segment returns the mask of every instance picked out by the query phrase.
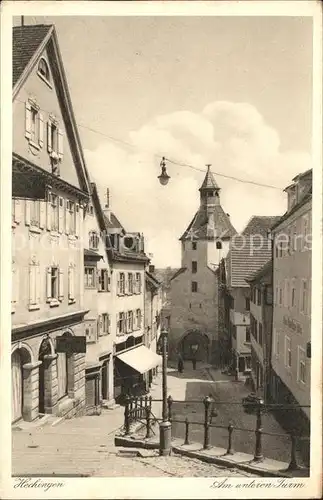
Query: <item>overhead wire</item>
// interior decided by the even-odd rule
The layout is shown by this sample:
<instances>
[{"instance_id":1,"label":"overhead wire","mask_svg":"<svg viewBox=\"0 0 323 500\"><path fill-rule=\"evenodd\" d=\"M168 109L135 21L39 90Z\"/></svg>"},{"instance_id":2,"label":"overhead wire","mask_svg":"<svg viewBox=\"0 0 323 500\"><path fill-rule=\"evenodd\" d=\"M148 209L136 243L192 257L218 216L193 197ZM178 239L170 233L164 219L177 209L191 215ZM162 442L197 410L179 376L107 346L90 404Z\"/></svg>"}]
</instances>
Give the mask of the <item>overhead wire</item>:
<instances>
[{"instance_id":1,"label":"overhead wire","mask_svg":"<svg viewBox=\"0 0 323 500\"><path fill-rule=\"evenodd\" d=\"M210 171L217 176L238 182L252 185L265 188L273 189L277 190L282 191L283 188L276 186L268 184L262 183L225 174L212 170ZM117 138L106 133L88 126L80 123L75 123L79 127L88 130L93 133L97 134L109 139L114 142L118 143L131 148L138 149L136 145L127 141ZM154 153L150 151L142 149L144 151L148 152L154 157L160 160L164 158L168 162L177 166L189 168L197 171L205 173L205 169L200 168L191 164L172 159L160 154ZM50 111L40 107L39 110L43 111L47 113L51 113ZM25 102L17 98L15 100L25 105Z\"/></svg>"}]
</instances>

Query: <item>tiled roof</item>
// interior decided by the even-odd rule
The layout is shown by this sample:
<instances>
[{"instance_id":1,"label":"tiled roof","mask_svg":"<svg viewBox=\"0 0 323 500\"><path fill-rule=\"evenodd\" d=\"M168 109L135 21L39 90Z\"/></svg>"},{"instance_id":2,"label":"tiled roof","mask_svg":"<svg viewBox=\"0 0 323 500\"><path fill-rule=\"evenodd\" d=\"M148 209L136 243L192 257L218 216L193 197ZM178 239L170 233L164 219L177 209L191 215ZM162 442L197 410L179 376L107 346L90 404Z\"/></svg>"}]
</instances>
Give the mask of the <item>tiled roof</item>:
<instances>
[{"instance_id":1,"label":"tiled roof","mask_svg":"<svg viewBox=\"0 0 323 500\"><path fill-rule=\"evenodd\" d=\"M207 239L214 234L214 229L216 229L218 237L225 238L234 236L237 232L231 223L229 216L225 213L221 205L215 205L213 216L209 217L207 215L206 210L203 206L199 208L190 224L179 240L192 239Z\"/></svg>"},{"instance_id":2,"label":"tiled roof","mask_svg":"<svg viewBox=\"0 0 323 500\"><path fill-rule=\"evenodd\" d=\"M250 235L254 235L259 234L266 237L268 232L271 228L282 216L253 216L241 234L245 236Z\"/></svg>"},{"instance_id":3,"label":"tiled roof","mask_svg":"<svg viewBox=\"0 0 323 500\"><path fill-rule=\"evenodd\" d=\"M219 187L216 182L212 173L210 170L210 166L208 166L207 172L203 182L201 186L200 190L209 189L219 189Z\"/></svg>"},{"instance_id":4,"label":"tiled roof","mask_svg":"<svg viewBox=\"0 0 323 500\"><path fill-rule=\"evenodd\" d=\"M268 232L274 223L281 218L278 216L253 216L242 233L235 236L231 242L230 249L227 258L228 268L229 286L236 287L244 287L248 286L246 279L251 275L255 273L267 263L272 257L272 243L268 236Z\"/></svg>"},{"instance_id":5,"label":"tiled roof","mask_svg":"<svg viewBox=\"0 0 323 500\"><path fill-rule=\"evenodd\" d=\"M178 269L170 279L170 281L171 281L177 277L178 276L185 271L186 271L187 268L185 267L181 267L183 268Z\"/></svg>"},{"instance_id":6,"label":"tiled roof","mask_svg":"<svg viewBox=\"0 0 323 500\"><path fill-rule=\"evenodd\" d=\"M104 218L106 226L109 230L110 227L111 229L114 228L123 229L121 230L125 231L122 225L118 219L113 212L111 212L110 219L104 214Z\"/></svg>"},{"instance_id":7,"label":"tiled roof","mask_svg":"<svg viewBox=\"0 0 323 500\"><path fill-rule=\"evenodd\" d=\"M272 255L271 240L268 239L258 240L249 236L245 236L239 235L234 238L234 244L231 249L230 262L230 267L231 287L243 287L248 286L246 278L258 270L270 259Z\"/></svg>"},{"instance_id":8,"label":"tiled roof","mask_svg":"<svg viewBox=\"0 0 323 500\"><path fill-rule=\"evenodd\" d=\"M103 256L99 254L95 251L87 249L84 249L84 258L87 259L99 260L103 258Z\"/></svg>"},{"instance_id":9,"label":"tiled roof","mask_svg":"<svg viewBox=\"0 0 323 500\"><path fill-rule=\"evenodd\" d=\"M13 85L14 87L28 64L36 51L52 27L51 25L37 24L39 25L34 25L18 26L13 28Z\"/></svg>"},{"instance_id":10,"label":"tiled roof","mask_svg":"<svg viewBox=\"0 0 323 500\"><path fill-rule=\"evenodd\" d=\"M259 269L246 278L247 283L248 282L252 282L257 281L267 274L269 274L272 272L273 266L272 258L270 258L270 260Z\"/></svg>"}]
</instances>

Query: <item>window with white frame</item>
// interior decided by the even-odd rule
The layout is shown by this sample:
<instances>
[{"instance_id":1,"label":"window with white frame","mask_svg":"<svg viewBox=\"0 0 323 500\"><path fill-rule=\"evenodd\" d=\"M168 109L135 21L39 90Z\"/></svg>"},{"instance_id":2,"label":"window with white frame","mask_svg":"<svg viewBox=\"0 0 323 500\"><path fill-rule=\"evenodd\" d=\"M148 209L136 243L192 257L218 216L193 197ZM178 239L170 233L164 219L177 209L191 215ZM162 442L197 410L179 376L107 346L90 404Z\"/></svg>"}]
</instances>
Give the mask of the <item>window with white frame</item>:
<instances>
[{"instance_id":1,"label":"window with white frame","mask_svg":"<svg viewBox=\"0 0 323 500\"><path fill-rule=\"evenodd\" d=\"M98 326L99 324L98 331L99 336L101 336L106 335L110 333L110 318L109 314L105 313L99 315Z\"/></svg>"},{"instance_id":2,"label":"window with white frame","mask_svg":"<svg viewBox=\"0 0 323 500\"><path fill-rule=\"evenodd\" d=\"M76 276L75 271L75 266L72 262L69 266L68 273L68 297L69 303L74 303L75 301L75 280Z\"/></svg>"},{"instance_id":3,"label":"window with white frame","mask_svg":"<svg viewBox=\"0 0 323 500\"><path fill-rule=\"evenodd\" d=\"M108 269L100 269L98 273L98 288L99 292L105 292L109 291L109 274Z\"/></svg>"},{"instance_id":4,"label":"window with white frame","mask_svg":"<svg viewBox=\"0 0 323 500\"><path fill-rule=\"evenodd\" d=\"M88 343L92 343L96 342L97 338L97 328L96 321L94 320L86 320L85 323L85 330L86 342Z\"/></svg>"},{"instance_id":5,"label":"window with white frame","mask_svg":"<svg viewBox=\"0 0 323 500\"><path fill-rule=\"evenodd\" d=\"M133 273L128 273L128 292L129 294L133 294L134 291L133 286Z\"/></svg>"},{"instance_id":6,"label":"window with white frame","mask_svg":"<svg viewBox=\"0 0 323 500\"><path fill-rule=\"evenodd\" d=\"M39 106L34 99L28 99L25 105L25 136L28 141L30 145L37 149L41 148L43 145L43 128L44 130L43 116L40 110Z\"/></svg>"},{"instance_id":7,"label":"window with white frame","mask_svg":"<svg viewBox=\"0 0 323 500\"><path fill-rule=\"evenodd\" d=\"M301 288L300 307L300 311L305 314L307 314L308 298L308 287L307 282L306 280L302 280L301 283Z\"/></svg>"},{"instance_id":8,"label":"window with white frame","mask_svg":"<svg viewBox=\"0 0 323 500\"><path fill-rule=\"evenodd\" d=\"M127 330L128 332L132 332L133 330L133 311L128 311L127 318Z\"/></svg>"},{"instance_id":9,"label":"window with white frame","mask_svg":"<svg viewBox=\"0 0 323 500\"><path fill-rule=\"evenodd\" d=\"M117 334L119 334L119 335L124 333L126 328L125 321L125 316L124 312L120 312L119 314L118 312L117 325Z\"/></svg>"},{"instance_id":10,"label":"window with white frame","mask_svg":"<svg viewBox=\"0 0 323 500\"><path fill-rule=\"evenodd\" d=\"M50 84L50 73L48 64L46 60L42 57L39 62L38 67L38 72L39 76L43 79L48 83Z\"/></svg>"},{"instance_id":11,"label":"window with white frame","mask_svg":"<svg viewBox=\"0 0 323 500\"><path fill-rule=\"evenodd\" d=\"M298 346L298 369L297 376L298 382L305 384L306 380L306 354L304 349L300 346Z\"/></svg>"},{"instance_id":12,"label":"window with white frame","mask_svg":"<svg viewBox=\"0 0 323 500\"><path fill-rule=\"evenodd\" d=\"M136 275L136 292L137 294L141 294L141 276L140 272L137 272Z\"/></svg>"},{"instance_id":13,"label":"window with white frame","mask_svg":"<svg viewBox=\"0 0 323 500\"><path fill-rule=\"evenodd\" d=\"M53 303L54 301L55 305L58 301L62 301L64 296L64 276L63 269L56 265L54 265L47 268L46 274L47 302Z\"/></svg>"},{"instance_id":14,"label":"window with white frame","mask_svg":"<svg viewBox=\"0 0 323 500\"><path fill-rule=\"evenodd\" d=\"M121 272L119 275L118 288L118 294L120 295L124 295L125 293L125 273Z\"/></svg>"},{"instance_id":15,"label":"window with white frame","mask_svg":"<svg viewBox=\"0 0 323 500\"><path fill-rule=\"evenodd\" d=\"M285 366L289 368L291 367L292 361L291 343L291 339L287 336L285 336Z\"/></svg>"},{"instance_id":16,"label":"window with white frame","mask_svg":"<svg viewBox=\"0 0 323 500\"><path fill-rule=\"evenodd\" d=\"M99 236L97 232L95 231L91 231L89 234L89 248L92 250L98 250L99 244Z\"/></svg>"},{"instance_id":17,"label":"window with white frame","mask_svg":"<svg viewBox=\"0 0 323 500\"><path fill-rule=\"evenodd\" d=\"M84 271L84 284L85 288L95 288L96 286L96 281L95 277L96 273L96 268L93 266L85 266Z\"/></svg>"},{"instance_id":18,"label":"window with white frame","mask_svg":"<svg viewBox=\"0 0 323 500\"><path fill-rule=\"evenodd\" d=\"M139 329L141 329L142 325L142 316L141 309L137 309L136 312L136 327Z\"/></svg>"},{"instance_id":19,"label":"window with white frame","mask_svg":"<svg viewBox=\"0 0 323 500\"><path fill-rule=\"evenodd\" d=\"M62 160L63 156L63 131L59 127L57 119L51 116L47 123L47 148L48 152L53 159L58 160Z\"/></svg>"},{"instance_id":20,"label":"window with white frame","mask_svg":"<svg viewBox=\"0 0 323 500\"><path fill-rule=\"evenodd\" d=\"M59 229L59 197L55 194L51 193L50 196L50 201L51 221L51 230L54 231L58 231Z\"/></svg>"},{"instance_id":21,"label":"window with white frame","mask_svg":"<svg viewBox=\"0 0 323 500\"><path fill-rule=\"evenodd\" d=\"M296 305L296 288L295 279L292 279L291 286L291 307L295 307Z\"/></svg>"},{"instance_id":22,"label":"window with white frame","mask_svg":"<svg viewBox=\"0 0 323 500\"><path fill-rule=\"evenodd\" d=\"M67 233L71 235L74 235L76 231L76 219L75 204L73 201L67 200L66 203L66 225Z\"/></svg>"}]
</instances>

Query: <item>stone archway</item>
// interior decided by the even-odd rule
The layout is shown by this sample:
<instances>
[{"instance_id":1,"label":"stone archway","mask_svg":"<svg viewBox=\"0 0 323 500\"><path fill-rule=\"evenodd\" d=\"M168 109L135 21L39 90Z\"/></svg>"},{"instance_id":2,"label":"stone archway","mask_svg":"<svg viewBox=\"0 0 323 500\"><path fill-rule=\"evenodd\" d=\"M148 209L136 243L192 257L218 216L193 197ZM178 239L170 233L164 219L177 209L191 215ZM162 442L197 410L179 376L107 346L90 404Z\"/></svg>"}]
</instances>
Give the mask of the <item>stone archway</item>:
<instances>
[{"instance_id":1,"label":"stone archway","mask_svg":"<svg viewBox=\"0 0 323 500\"><path fill-rule=\"evenodd\" d=\"M184 335L179 343L179 349L183 356L184 360L188 360L194 357L198 361L208 362L209 358L210 350L210 343L209 339L207 335L202 333L198 330L192 330L184 334Z\"/></svg>"},{"instance_id":2,"label":"stone archway","mask_svg":"<svg viewBox=\"0 0 323 500\"><path fill-rule=\"evenodd\" d=\"M32 362L32 356L30 350L22 346L13 350L11 357L12 391L12 422L14 423L22 418L30 420L27 415L28 411L26 397L30 391L30 382L28 374L24 373L24 366L30 366Z\"/></svg>"}]
</instances>

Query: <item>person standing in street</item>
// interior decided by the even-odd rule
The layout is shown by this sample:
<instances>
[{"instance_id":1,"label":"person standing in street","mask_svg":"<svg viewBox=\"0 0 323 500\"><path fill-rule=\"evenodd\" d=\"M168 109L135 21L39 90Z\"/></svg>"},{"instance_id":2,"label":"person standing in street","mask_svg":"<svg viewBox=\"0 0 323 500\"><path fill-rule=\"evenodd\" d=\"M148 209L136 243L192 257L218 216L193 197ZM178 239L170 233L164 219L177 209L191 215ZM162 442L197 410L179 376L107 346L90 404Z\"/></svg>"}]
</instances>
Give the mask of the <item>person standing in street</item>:
<instances>
[{"instance_id":1,"label":"person standing in street","mask_svg":"<svg viewBox=\"0 0 323 500\"><path fill-rule=\"evenodd\" d=\"M178 371L179 373L183 373L184 365L184 363L183 358L181 353L179 351L178 356Z\"/></svg>"}]
</instances>

